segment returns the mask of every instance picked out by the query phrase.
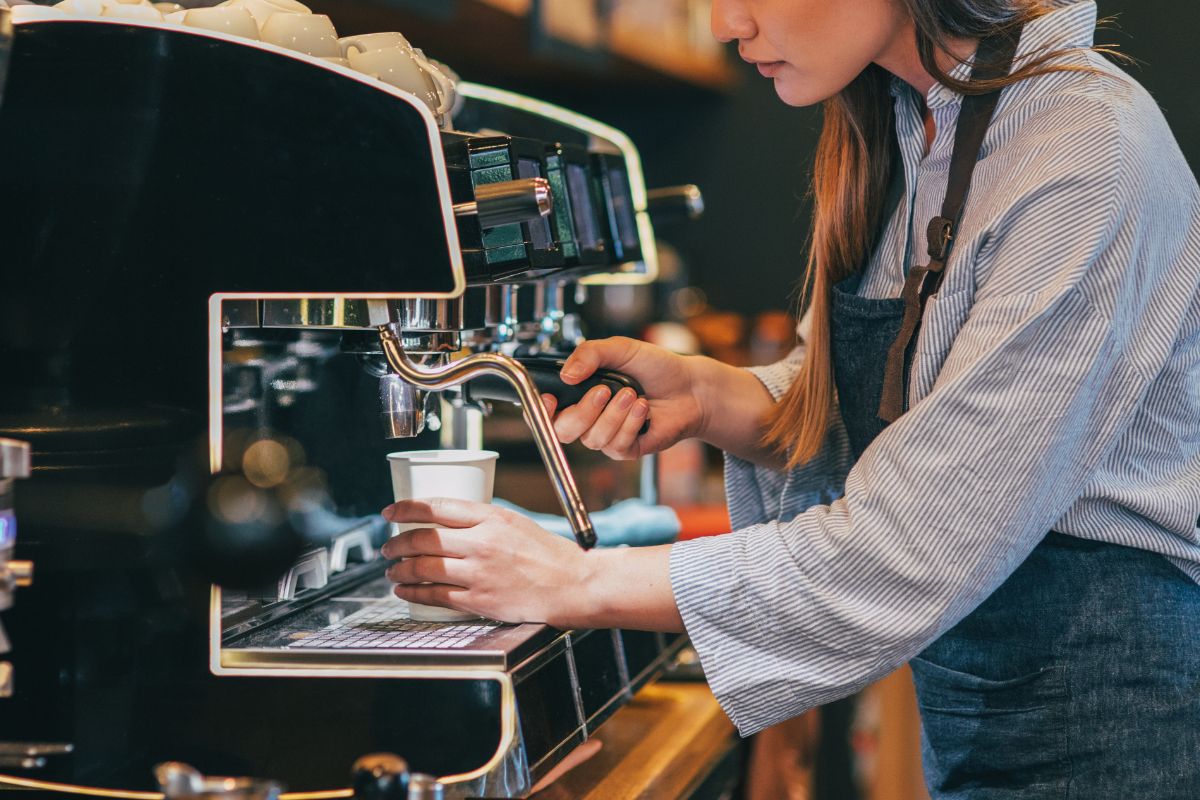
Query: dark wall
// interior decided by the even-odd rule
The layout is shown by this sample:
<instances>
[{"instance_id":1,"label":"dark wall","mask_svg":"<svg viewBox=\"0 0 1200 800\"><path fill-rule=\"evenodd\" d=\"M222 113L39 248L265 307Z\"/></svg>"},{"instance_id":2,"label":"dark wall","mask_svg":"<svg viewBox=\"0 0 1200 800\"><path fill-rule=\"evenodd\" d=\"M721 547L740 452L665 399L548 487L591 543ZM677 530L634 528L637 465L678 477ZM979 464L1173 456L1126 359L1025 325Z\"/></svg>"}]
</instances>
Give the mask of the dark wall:
<instances>
[{"instance_id":1,"label":"dark wall","mask_svg":"<svg viewBox=\"0 0 1200 800\"><path fill-rule=\"evenodd\" d=\"M640 146L651 186L694 181L703 188L709 212L701 224L665 235L678 246L687 260L694 282L704 288L715 306L747 313L790 307L790 298L803 269L808 209L805 199L807 173L820 122L819 110L786 108L775 95L770 82L743 64L743 85L730 95L662 93L639 97L626 88L601 96L564 93L555 99L625 128ZM1118 15L1118 29L1100 32L1098 41L1118 44L1122 51L1141 62L1126 69L1152 92L1162 107L1194 170L1200 167L1200 56L1193 39L1200 28L1200 4L1189 0L1099 0L1100 16Z\"/></svg>"}]
</instances>

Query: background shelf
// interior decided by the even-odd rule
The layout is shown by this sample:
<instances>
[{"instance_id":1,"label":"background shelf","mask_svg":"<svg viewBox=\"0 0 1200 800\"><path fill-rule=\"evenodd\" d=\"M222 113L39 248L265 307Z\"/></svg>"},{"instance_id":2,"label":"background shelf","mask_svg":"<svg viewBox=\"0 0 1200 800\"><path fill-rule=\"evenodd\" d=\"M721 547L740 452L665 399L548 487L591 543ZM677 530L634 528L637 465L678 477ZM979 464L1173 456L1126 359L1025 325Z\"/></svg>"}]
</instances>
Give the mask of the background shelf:
<instances>
[{"instance_id":1,"label":"background shelf","mask_svg":"<svg viewBox=\"0 0 1200 800\"><path fill-rule=\"evenodd\" d=\"M502 85L516 81L528 86L575 84L580 90L621 88L637 90L686 89L703 92L727 92L737 85L739 78L724 49L688 28L688 19L697 22L696 9L673 24L653 28L643 27L637 14L622 14L623 7L649 9L662 0L627 0L625 5L583 0L347 0L313 0L313 10L330 15L342 35L398 29L431 56L452 66L467 80Z\"/></svg>"}]
</instances>

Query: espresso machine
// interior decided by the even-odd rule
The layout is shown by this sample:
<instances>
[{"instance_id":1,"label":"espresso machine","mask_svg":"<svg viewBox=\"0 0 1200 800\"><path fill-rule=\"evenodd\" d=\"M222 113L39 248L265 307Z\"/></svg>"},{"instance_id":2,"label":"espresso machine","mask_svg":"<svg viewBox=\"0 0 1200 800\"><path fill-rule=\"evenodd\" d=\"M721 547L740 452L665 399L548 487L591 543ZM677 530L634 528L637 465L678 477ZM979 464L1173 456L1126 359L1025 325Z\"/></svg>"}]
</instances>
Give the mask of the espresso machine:
<instances>
[{"instance_id":1,"label":"espresso machine","mask_svg":"<svg viewBox=\"0 0 1200 800\"><path fill-rule=\"evenodd\" d=\"M439 779L448 797L520 797L671 661L684 639L634 631L560 631L541 625L415 623L391 592L378 551L390 531L377 512L392 499L386 454L416 446L482 446L481 415L495 402L519 403L551 488L581 548L596 542L586 506L538 394L549 390L568 404L597 381L636 386L627 376L606 372L582 388L562 385L557 368L580 336L568 300L576 284L653 281L657 270L651 207L636 149L622 133L576 113L490 87L463 83L451 126L413 96L341 66L254 41L158 23L50 18L17 23L0 121L11 207L0 218L6 263L0 295L0 373L11 378L0 395L0 435L29 443L34 468L17 497L17 558L37 564L38 578L6 616L17 689L0 703L0 742L53 742L55 755L0 770L0 785L127 798L151 787L154 764L185 761L206 773L263 776L286 783L296 797L348 797L347 766L365 753L392 752ZM697 207L690 187L657 194L664 206Z\"/></svg>"}]
</instances>

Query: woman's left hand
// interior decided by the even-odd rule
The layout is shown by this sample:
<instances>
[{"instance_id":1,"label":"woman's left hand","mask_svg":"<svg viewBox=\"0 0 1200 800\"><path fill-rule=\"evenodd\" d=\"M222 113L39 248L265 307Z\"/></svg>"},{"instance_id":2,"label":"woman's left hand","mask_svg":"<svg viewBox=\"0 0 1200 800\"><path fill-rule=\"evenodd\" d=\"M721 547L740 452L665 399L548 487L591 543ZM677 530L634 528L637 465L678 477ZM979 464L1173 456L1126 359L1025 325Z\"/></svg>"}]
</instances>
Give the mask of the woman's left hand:
<instances>
[{"instance_id":1,"label":"woman's left hand","mask_svg":"<svg viewBox=\"0 0 1200 800\"><path fill-rule=\"evenodd\" d=\"M437 498L396 502L383 511L390 522L429 526L405 531L390 539L381 550L387 559L404 559L388 568L387 577L397 584L395 594L406 601L451 608L506 622L541 622L563 628L586 624L589 555L573 542L547 532L522 515L488 504L450 499Z\"/></svg>"}]
</instances>

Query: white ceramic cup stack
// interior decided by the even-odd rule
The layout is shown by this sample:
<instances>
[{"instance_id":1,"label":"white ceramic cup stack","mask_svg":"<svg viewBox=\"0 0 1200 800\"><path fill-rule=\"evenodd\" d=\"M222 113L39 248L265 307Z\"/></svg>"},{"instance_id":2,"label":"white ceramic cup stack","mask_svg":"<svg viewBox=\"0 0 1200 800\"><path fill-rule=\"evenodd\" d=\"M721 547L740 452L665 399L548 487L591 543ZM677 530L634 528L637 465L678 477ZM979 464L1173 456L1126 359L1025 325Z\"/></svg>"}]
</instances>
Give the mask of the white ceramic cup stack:
<instances>
[{"instance_id":1,"label":"white ceramic cup stack","mask_svg":"<svg viewBox=\"0 0 1200 800\"><path fill-rule=\"evenodd\" d=\"M103 8L101 16L143 21L155 22L162 21L164 15L148 0L100 0Z\"/></svg>"},{"instance_id":2,"label":"white ceramic cup stack","mask_svg":"<svg viewBox=\"0 0 1200 800\"><path fill-rule=\"evenodd\" d=\"M384 82L415 95L426 103L440 123L444 123L454 101L454 83L427 59L421 50L414 48L403 35L397 32L381 32L369 34L344 37L339 40L340 52L348 61L350 66L358 71L372 75Z\"/></svg>"},{"instance_id":3,"label":"white ceramic cup stack","mask_svg":"<svg viewBox=\"0 0 1200 800\"><path fill-rule=\"evenodd\" d=\"M482 450L424 450L392 453L388 455L395 499L402 500L441 497L487 503L492 501L497 452ZM410 616L414 621L452 622L476 619L476 615L410 602ZM403 524L394 526L395 532L429 526L418 524Z\"/></svg>"},{"instance_id":4,"label":"white ceramic cup stack","mask_svg":"<svg viewBox=\"0 0 1200 800\"><path fill-rule=\"evenodd\" d=\"M325 15L277 12L272 14L262 26L261 33L263 41L320 58L339 58L341 54L338 45L337 33L329 17Z\"/></svg>"},{"instance_id":5,"label":"white ceramic cup stack","mask_svg":"<svg viewBox=\"0 0 1200 800\"><path fill-rule=\"evenodd\" d=\"M113 17L154 22L158 21L215 31L253 40L259 40L324 60L329 63L352 68L414 95L425 103L441 125L448 126L455 106L457 76L443 65L429 58L398 32L382 32L340 38L328 15L312 14L311 9L297 0L227 0L215 6L186 9L181 4L167 0L63 0L54 7L30 6L33 10L14 14L14 18L91 17Z\"/></svg>"},{"instance_id":6,"label":"white ceramic cup stack","mask_svg":"<svg viewBox=\"0 0 1200 800\"><path fill-rule=\"evenodd\" d=\"M214 6L216 7L193 8L182 13L182 25L215 31L253 40L260 39L258 27L253 16L243 8L231 6Z\"/></svg>"}]
</instances>

